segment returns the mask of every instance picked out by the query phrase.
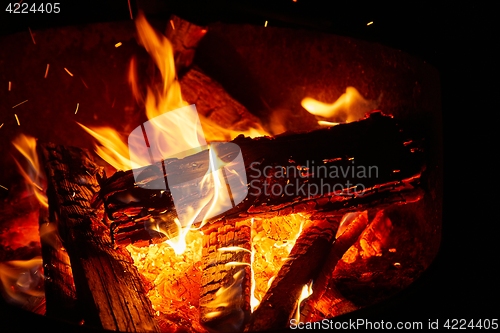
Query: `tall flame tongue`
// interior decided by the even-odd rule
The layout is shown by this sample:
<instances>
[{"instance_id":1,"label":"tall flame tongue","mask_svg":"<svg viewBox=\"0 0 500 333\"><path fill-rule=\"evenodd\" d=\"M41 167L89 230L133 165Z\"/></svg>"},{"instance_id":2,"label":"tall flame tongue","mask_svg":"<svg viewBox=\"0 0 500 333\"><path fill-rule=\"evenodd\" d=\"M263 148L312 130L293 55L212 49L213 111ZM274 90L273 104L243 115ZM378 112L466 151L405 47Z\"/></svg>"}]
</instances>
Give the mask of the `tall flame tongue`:
<instances>
[{"instance_id":1,"label":"tall flame tongue","mask_svg":"<svg viewBox=\"0 0 500 333\"><path fill-rule=\"evenodd\" d=\"M35 196L43 207L48 208L48 201L43 188L46 186L46 180L41 168L36 150L36 139L32 137L21 134L14 139L12 143L17 150L21 153L26 160L26 165L24 166L18 161L14 159L22 176L23 176L29 192Z\"/></svg>"},{"instance_id":2,"label":"tall flame tongue","mask_svg":"<svg viewBox=\"0 0 500 333\"><path fill-rule=\"evenodd\" d=\"M79 124L102 145L97 147L96 152L100 157L118 170L138 170L156 163L162 163L164 173L168 176L168 165L162 162L168 158L182 158L210 147L210 142L231 140L241 133L251 137L268 134L260 128L247 130L243 132L222 128L195 112L183 112L191 107L182 97L180 84L176 75L172 44L166 37L156 32L149 24L143 14L139 14L135 22L139 40L154 61L161 74L162 84L150 84L144 100L140 95L136 70L136 62L133 58L130 63L128 79L134 96L139 102L144 101L148 122L137 128L138 136L133 137L134 132L131 133L127 144L122 135L114 129L105 127L91 128ZM178 230L177 235L166 242L174 249L176 254L182 254L186 248L185 238L193 223L205 220L220 211L219 207L229 202L221 188L225 186L223 172L217 168L228 164L219 160L211 148L209 154L209 170L200 183L199 191L206 194L203 198L178 213L178 219L173 220ZM146 144L148 153L143 154L142 141ZM230 164L225 172L232 172Z\"/></svg>"}]
</instances>

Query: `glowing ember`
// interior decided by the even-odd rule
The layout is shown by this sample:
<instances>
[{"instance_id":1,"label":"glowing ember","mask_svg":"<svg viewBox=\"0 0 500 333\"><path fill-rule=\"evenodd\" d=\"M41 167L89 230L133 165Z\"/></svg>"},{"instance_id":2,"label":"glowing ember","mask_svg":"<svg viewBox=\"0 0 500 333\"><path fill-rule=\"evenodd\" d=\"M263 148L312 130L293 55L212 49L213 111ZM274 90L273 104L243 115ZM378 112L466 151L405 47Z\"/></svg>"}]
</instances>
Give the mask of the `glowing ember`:
<instances>
[{"instance_id":1,"label":"glowing ember","mask_svg":"<svg viewBox=\"0 0 500 333\"><path fill-rule=\"evenodd\" d=\"M252 246L254 253L252 267L254 274L254 280L255 290L254 295L256 300L252 307L257 306L260 302L269 288L271 280L275 278L284 263L288 257L297 239L305 226L309 221L309 216L294 214L284 217L276 217L268 219L255 220L252 233Z\"/></svg>"},{"instance_id":2,"label":"glowing ember","mask_svg":"<svg viewBox=\"0 0 500 333\"><path fill-rule=\"evenodd\" d=\"M71 76L73 76L73 74L66 68L63 69Z\"/></svg>"},{"instance_id":3,"label":"glowing ember","mask_svg":"<svg viewBox=\"0 0 500 333\"><path fill-rule=\"evenodd\" d=\"M79 103L77 103L76 110L75 109L75 114L77 114L79 107Z\"/></svg>"},{"instance_id":4,"label":"glowing ember","mask_svg":"<svg viewBox=\"0 0 500 333\"><path fill-rule=\"evenodd\" d=\"M36 42L33 34L30 28L28 27L30 35L34 45L36 45Z\"/></svg>"},{"instance_id":5,"label":"glowing ember","mask_svg":"<svg viewBox=\"0 0 500 333\"><path fill-rule=\"evenodd\" d=\"M13 106L12 108L16 108L18 106L23 104L27 102L29 100L25 100L25 101L19 103Z\"/></svg>"},{"instance_id":6,"label":"glowing ember","mask_svg":"<svg viewBox=\"0 0 500 333\"><path fill-rule=\"evenodd\" d=\"M50 64L47 64L45 73L44 78L47 78L49 70Z\"/></svg>"},{"instance_id":7,"label":"glowing ember","mask_svg":"<svg viewBox=\"0 0 500 333\"><path fill-rule=\"evenodd\" d=\"M121 46L122 44L122 42L119 42L115 44L115 48L117 48Z\"/></svg>"}]
</instances>

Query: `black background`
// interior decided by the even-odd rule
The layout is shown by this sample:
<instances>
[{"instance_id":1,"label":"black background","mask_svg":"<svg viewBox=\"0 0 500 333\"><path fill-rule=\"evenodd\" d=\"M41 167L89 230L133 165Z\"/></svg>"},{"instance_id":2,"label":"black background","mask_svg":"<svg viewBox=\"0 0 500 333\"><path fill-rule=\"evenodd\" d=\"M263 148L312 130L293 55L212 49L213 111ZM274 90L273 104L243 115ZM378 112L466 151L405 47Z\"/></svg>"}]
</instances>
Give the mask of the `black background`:
<instances>
[{"instance_id":1,"label":"black background","mask_svg":"<svg viewBox=\"0 0 500 333\"><path fill-rule=\"evenodd\" d=\"M498 254L499 234L494 232L499 221L497 210L497 156L499 151L493 134L498 132L495 117L499 107L496 88L498 59L495 11L493 7L480 4L420 4L392 6L384 4L334 4L324 1L224 1L130 1L134 12L143 7L149 17L164 18L172 11L196 23L207 23L217 21L261 24L263 20L270 19L284 26L296 26L374 41L408 52L423 59L438 69L441 75L444 148L444 184L443 237L439 254L429 269L414 283L400 294L383 303L334 320L363 319L390 321L410 320L426 322L439 318L442 324L446 318L466 319L500 318L498 280L496 270L499 264ZM82 1L61 2L61 14L10 14L5 11L7 2L0 7L0 35L31 29L130 19L127 1L107 1L96 2ZM85 329L62 324L8 306L0 310L1 325L20 324L5 331L29 331L46 327L51 331L80 331Z\"/></svg>"}]
</instances>

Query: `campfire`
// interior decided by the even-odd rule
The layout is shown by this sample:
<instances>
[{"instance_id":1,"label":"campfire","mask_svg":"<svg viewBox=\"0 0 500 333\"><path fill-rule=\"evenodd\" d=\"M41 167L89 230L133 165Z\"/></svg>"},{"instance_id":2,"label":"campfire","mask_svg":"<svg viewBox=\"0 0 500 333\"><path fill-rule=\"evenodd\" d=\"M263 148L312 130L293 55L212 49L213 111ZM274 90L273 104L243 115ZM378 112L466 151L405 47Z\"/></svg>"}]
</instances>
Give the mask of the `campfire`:
<instances>
[{"instance_id":1,"label":"campfire","mask_svg":"<svg viewBox=\"0 0 500 333\"><path fill-rule=\"evenodd\" d=\"M376 304L409 286L430 264L440 243L440 181L433 128L423 127L434 110L435 93L429 81L432 69L415 80L413 76L428 68L407 55L376 45L310 31L297 31L269 26L267 21L261 27L218 23L202 26L173 15L161 32L140 13L133 22L94 26L82 34L105 35L106 48L82 35L80 48L96 55L113 52L106 61L123 70L122 85L103 85L102 96L88 103L100 81L74 63L47 63L38 79L55 85L62 76L74 96L80 97L60 122L72 121L72 135L29 129L34 126L24 109L34 101L29 95L11 106L12 119L0 119L0 130L12 135L12 155L2 163L15 166L0 189L3 193L0 274L3 298L32 312L89 327L132 332L251 332L285 329L300 322L318 322ZM335 55L344 60L337 63L317 50L351 45L346 54L355 55L356 43L370 52L380 51L385 65L392 67L380 83L355 78L376 76L376 60L350 59L339 50ZM33 47L44 47L54 31L33 32ZM327 83L340 73L348 77L341 88ZM22 94L16 90L20 76L9 80L7 93ZM109 108L106 116L88 107ZM411 81L411 93L397 83ZM294 51L310 46L308 57ZM292 50L276 60L276 53L288 48ZM95 105L105 98L106 107ZM274 73L267 70L279 64Z\"/></svg>"}]
</instances>

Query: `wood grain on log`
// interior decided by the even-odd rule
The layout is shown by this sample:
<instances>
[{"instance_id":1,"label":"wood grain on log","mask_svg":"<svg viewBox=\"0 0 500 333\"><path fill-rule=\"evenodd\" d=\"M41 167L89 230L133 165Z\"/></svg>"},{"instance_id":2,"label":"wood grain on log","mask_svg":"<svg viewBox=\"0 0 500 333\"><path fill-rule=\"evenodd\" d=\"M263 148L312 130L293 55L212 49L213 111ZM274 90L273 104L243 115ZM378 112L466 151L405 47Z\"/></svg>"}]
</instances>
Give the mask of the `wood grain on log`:
<instances>
[{"instance_id":1,"label":"wood grain on log","mask_svg":"<svg viewBox=\"0 0 500 333\"><path fill-rule=\"evenodd\" d=\"M63 246L58 233L56 223L52 222L56 218L53 216L49 218L49 211L47 207L41 206L39 216L41 249L43 262L44 286L46 302L46 315L50 317L74 323L79 323L83 317L77 310L76 292L74 282L70 261L68 254Z\"/></svg>"},{"instance_id":2,"label":"wood grain on log","mask_svg":"<svg viewBox=\"0 0 500 333\"><path fill-rule=\"evenodd\" d=\"M364 120L306 133L300 133L268 137L252 138L239 137L232 141L240 149L245 166L241 166L246 172L248 194L243 201L220 216L213 217L214 222L223 215L226 219L256 216L275 216L307 211L335 211L340 214L379 206L418 200L421 194L419 188L420 175L423 169L423 156L419 151L412 148L394 119L378 113L373 113ZM152 219L164 225L164 229L171 229L172 219L176 215L169 187L164 190L147 190L148 183L165 175L150 170L146 172L139 186L131 170L118 172L102 183L101 190L95 200L95 206L104 203L108 220L131 224L131 228L144 230L144 220ZM165 160L169 178L200 179L205 175L209 165L208 154L207 150L180 160L176 159ZM237 153L232 145L221 144L217 153L224 161L232 161ZM201 199L210 192L199 194L198 183L193 181L188 184L169 186L191 186L191 193L198 193ZM228 183L240 181L239 174L227 173ZM133 195L135 203L128 203L119 198ZM368 175L369 168L375 168L374 174ZM175 205L176 209L188 209L180 205ZM356 172L364 170L364 175Z\"/></svg>"},{"instance_id":3,"label":"wood grain on log","mask_svg":"<svg viewBox=\"0 0 500 333\"><path fill-rule=\"evenodd\" d=\"M283 265L257 309L253 313L249 323L246 328L247 331L276 330L288 327L290 320L297 308L297 305L304 285L315 279L325 260L329 251L340 221L336 219L330 219L328 220L315 220L313 224L306 228L298 238L289 256L289 260Z\"/></svg>"},{"instance_id":4,"label":"wood grain on log","mask_svg":"<svg viewBox=\"0 0 500 333\"><path fill-rule=\"evenodd\" d=\"M115 250L112 245L107 228L98 221L103 212L91 208L90 200L99 189L96 177L102 170L92 160L87 151L78 148L58 146L51 144L37 146L43 159L48 181L47 195L49 200L49 206L54 215L62 242L69 255L73 272L79 309L87 325L104 329L135 332L154 332L159 331L150 302L145 293L144 286L128 252L122 249Z\"/></svg>"},{"instance_id":5,"label":"wood grain on log","mask_svg":"<svg viewBox=\"0 0 500 333\"><path fill-rule=\"evenodd\" d=\"M166 36L171 43L174 51L174 59L177 73L182 76L184 71L191 66L194 58L197 46L207 31L207 27L198 26L175 15L171 15L169 23L167 26Z\"/></svg>"},{"instance_id":6,"label":"wood grain on log","mask_svg":"<svg viewBox=\"0 0 500 333\"><path fill-rule=\"evenodd\" d=\"M221 221L211 225L204 229L202 257L202 276L200 298L200 321L207 329L219 332L230 332L241 331L250 314L251 266L251 223L247 220L239 221L233 220L231 221Z\"/></svg>"},{"instance_id":7,"label":"wood grain on log","mask_svg":"<svg viewBox=\"0 0 500 333\"><path fill-rule=\"evenodd\" d=\"M312 321L317 320L322 315L322 319L331 317L351 311L355 306L350 302L344 299L334 286L329 286L332 274L338 262L347 250L356 243L362 233L368 225L368 216L367 212L356 213L356 215L351 222L340 231L340 235L337 236L325 262L313 285L313 292L311 296L304 300L302 308L302 313L303 321ZM325 311L323 296L327 294L326 299L332 301Z\"/></svg>"},{"instance_id":8,"label":"wood grain on log","mask_svg":"<svg viewBox=\"0 0 500 333\"><path fill-rule=\"evenodd\" d=\"M259 119L255 116L244 106L227 93L223 86L213 79L208 76L197 67L193 67L180 79L180 83L183 97L189 104L195 104L199 114L216 124L221 128L237 131L245 131L251 128L261 129L260 123ZM222 135L221 131L217 129L213 130L208 126L204 127L205 134L209 137L216 137ZM229 141L229 137L219 139Z\"/></svg>"}]
</instances>

